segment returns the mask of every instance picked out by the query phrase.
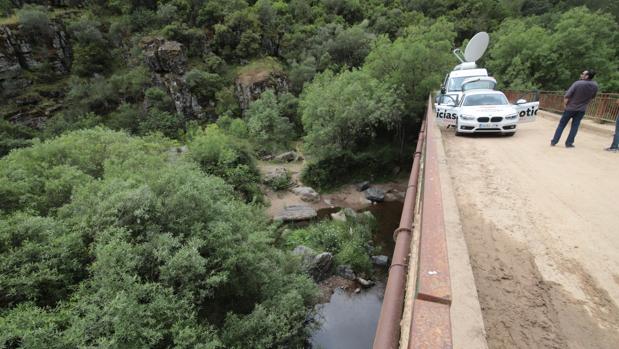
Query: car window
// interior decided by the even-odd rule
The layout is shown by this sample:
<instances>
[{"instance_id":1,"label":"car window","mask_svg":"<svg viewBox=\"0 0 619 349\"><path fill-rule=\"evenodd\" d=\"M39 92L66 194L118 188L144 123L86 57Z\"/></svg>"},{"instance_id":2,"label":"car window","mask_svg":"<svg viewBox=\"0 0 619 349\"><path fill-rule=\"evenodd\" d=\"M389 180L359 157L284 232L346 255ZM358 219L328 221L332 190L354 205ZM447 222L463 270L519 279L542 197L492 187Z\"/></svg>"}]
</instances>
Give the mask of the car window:
<instances>
[{"instance_id":1,"label":"car window","mask_svg":"<svg viewBox=\"0 0 619 349\"><path fill-rule=\"evenodd\" d=\"M469 106L490 105L507 105L508 102L505 96L501 94L477 94L475 95L470 95L465 98L463 102L463 106Z\"/></svg>"},{"instance_id":2,"label":"car window","mask_svg":"<svg viewBox=\"0 0 619 349\"><path fill-rule=\"evenodd\" d=\"M463 88L466 91L476 89L494 89L496 84L492 81L486 80L479 80L481 81L470 82L465 84Z\"/></svg>"},{"instance_id":3,"label":"car window","mask_svg":"<svg viewBox=\"0 0 619 349\"><path fill-rule=\"evenodd\" d=\"M462 84L465 79L475 77L482 77L480 76L465 76L463 77L454 77L449 79L448 85L447 87L448 91L461 91L462 89Z\"/></svg>"}]
</instances>

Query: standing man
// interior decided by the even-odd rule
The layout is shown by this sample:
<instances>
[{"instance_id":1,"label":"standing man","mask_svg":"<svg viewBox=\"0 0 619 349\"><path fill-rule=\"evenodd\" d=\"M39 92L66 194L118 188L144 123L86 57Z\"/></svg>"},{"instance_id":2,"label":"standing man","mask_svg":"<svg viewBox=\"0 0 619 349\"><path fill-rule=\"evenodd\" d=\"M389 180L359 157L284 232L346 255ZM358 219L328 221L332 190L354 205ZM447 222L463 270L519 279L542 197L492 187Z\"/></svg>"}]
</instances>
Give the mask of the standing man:
<instances>
[{"instance_id":1,"label":"standing man","mask_svg":"<svg viewBox=\"0 0 619 349\"><path fill-rule=\"evenodd\" d=\"M595 75L595 71L591 69L582 72L580 76L580 80L575 81L566 92L564 96L564 102L565 108L556 130L553 138L550 143L551 146L555 146L558 143L564 129L571 118L572 122L569 134L565 144L566 148L573 148L576 135L581 121L584 116L588 103L594 98L598 90L598 86L596 82L592 80Z\"/></svg>"}]
</instances>

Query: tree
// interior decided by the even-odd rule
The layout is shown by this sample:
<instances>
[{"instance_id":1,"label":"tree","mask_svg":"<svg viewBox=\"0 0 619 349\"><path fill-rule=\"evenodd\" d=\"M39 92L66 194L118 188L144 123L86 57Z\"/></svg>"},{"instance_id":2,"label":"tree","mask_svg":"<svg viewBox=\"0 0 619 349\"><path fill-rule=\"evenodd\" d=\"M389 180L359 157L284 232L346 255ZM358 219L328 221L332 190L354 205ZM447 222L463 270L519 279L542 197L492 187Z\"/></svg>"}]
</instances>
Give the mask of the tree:
<instances>
[{"instance_id":1,"label":"tree","mask_svg":"<svg viewBox=\"0 0 619 349\"><path fill-rule=\"evenodd\" d=\"M263 152L272 153L276 151L285 149L294 136L293 127L289 119L282 115L282 111L275 94L272 90L267 90L261 94L259 99L251 103L245 113L245 116L250 136L258 149Z\"/></svg>"},{"instance_id":2,"label":"tree","mask_svg":"<svg viewBox=\"0 0 619 349\"><path fill-rule=\"evenodd\" d=\"M413 26L406 29L406 36L399 38L392 42L386 37L379 38L367 58L363 69L375 78L384 81L392 87L404 107L409 118L420 118L426 104L430 92L438 88L445 73L449 70L453 60L451 53L451 43L455 37L453 26L445 18L441 18L431 25L427 26Z\"/></svg>"},{"instance_id":3,"label":"tree","mask_svg":"<svg viewBox=\"0 0 619 349\"><path fill-rule=\"evenodd\" d=\"M369 144L376 137L379 127L392 128L399 123L402 112L402 104L398 99L392 87L374 78L364 70L343 71L336 75L329 70L317 76L312 83L306 86L299 103L303 127L306 133L304 140L305 150L316 158L323 158L335 155L342 151L353 150L361 146Z\"/></svg>"}]
</instances>

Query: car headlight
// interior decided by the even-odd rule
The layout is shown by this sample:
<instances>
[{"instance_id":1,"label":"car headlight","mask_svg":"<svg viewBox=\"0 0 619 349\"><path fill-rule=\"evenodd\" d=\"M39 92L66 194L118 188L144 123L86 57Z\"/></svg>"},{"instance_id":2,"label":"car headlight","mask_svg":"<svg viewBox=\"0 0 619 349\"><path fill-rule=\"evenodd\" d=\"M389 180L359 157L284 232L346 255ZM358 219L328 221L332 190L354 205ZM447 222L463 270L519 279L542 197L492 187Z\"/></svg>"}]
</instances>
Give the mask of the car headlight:
<instances>
[{"instance_id":1,"label":"car headlight","mask_svg":"<svg viewBox=\"0 0 619 349\"><path fill-rule=\"evenodd\" d=\"M476 119L475 118L474 116L464 115L459 116L461 117L461 119L469 121L472 120Z\"/></svg>"},{"instance_id":2,"label":"car headlight","mask_svg":"<svg viewBox=\"0 0 619 349\"><path fill-rule=\"evenodd\" d=\"M504 118L507 120L513 120L517 118L518 114L512 114L514 115L509 115Z\"/></svg>"}]
</instances>

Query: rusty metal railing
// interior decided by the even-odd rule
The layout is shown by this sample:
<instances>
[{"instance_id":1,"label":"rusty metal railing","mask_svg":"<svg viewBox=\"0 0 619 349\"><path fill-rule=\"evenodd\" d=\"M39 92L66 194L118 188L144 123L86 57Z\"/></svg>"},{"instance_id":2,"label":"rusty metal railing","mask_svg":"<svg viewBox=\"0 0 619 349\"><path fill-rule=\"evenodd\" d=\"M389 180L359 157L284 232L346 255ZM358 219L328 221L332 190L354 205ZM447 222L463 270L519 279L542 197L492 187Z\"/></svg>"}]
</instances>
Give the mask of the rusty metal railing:
<instances>
[{"instance_id":1,"label":"rusty metal railing","mask_svg":"<svg viewBox=\"0 0 619 349\"><path fill-rule=\"evenodd\" d=\"M615 93L600 93L588 105L585 117L600 122L615 122L619 113L619 94ZM562 113L564 109L564 91L539 91L539 96L540 108L546 110L559 113ZM504 92L512 104L519 98L523 98L529 100L533 100L533 93L529 91L508 90Z\"/></svg>"},{"instance_id":2,"label":"rusty metal railing","mask_svg":"<svg viewBox=\"0 0 619 349\"><path fill-rule=\"evenodd\" d=\"M436 136L438 129L435 125L430 97L425 120L420 131L400 222L400 227L393 233L396 244L389 273L373 347L375 349L394 349L400 347L401 321L403 312L406 278L415 278L409 284L415 286L410 328L402 330L409 332L406 348L452 348L450 315L451 291L443 212L436 144L441 139ZM418 183L422 183L421 204L421 226L419 239L414 239L420 245L412 250L420 252L410 256L413 227L418 191ZM409 271L409 262L418 268ZM423 157L423 174L420 172Z\"/></svg>"}]
</instances>

